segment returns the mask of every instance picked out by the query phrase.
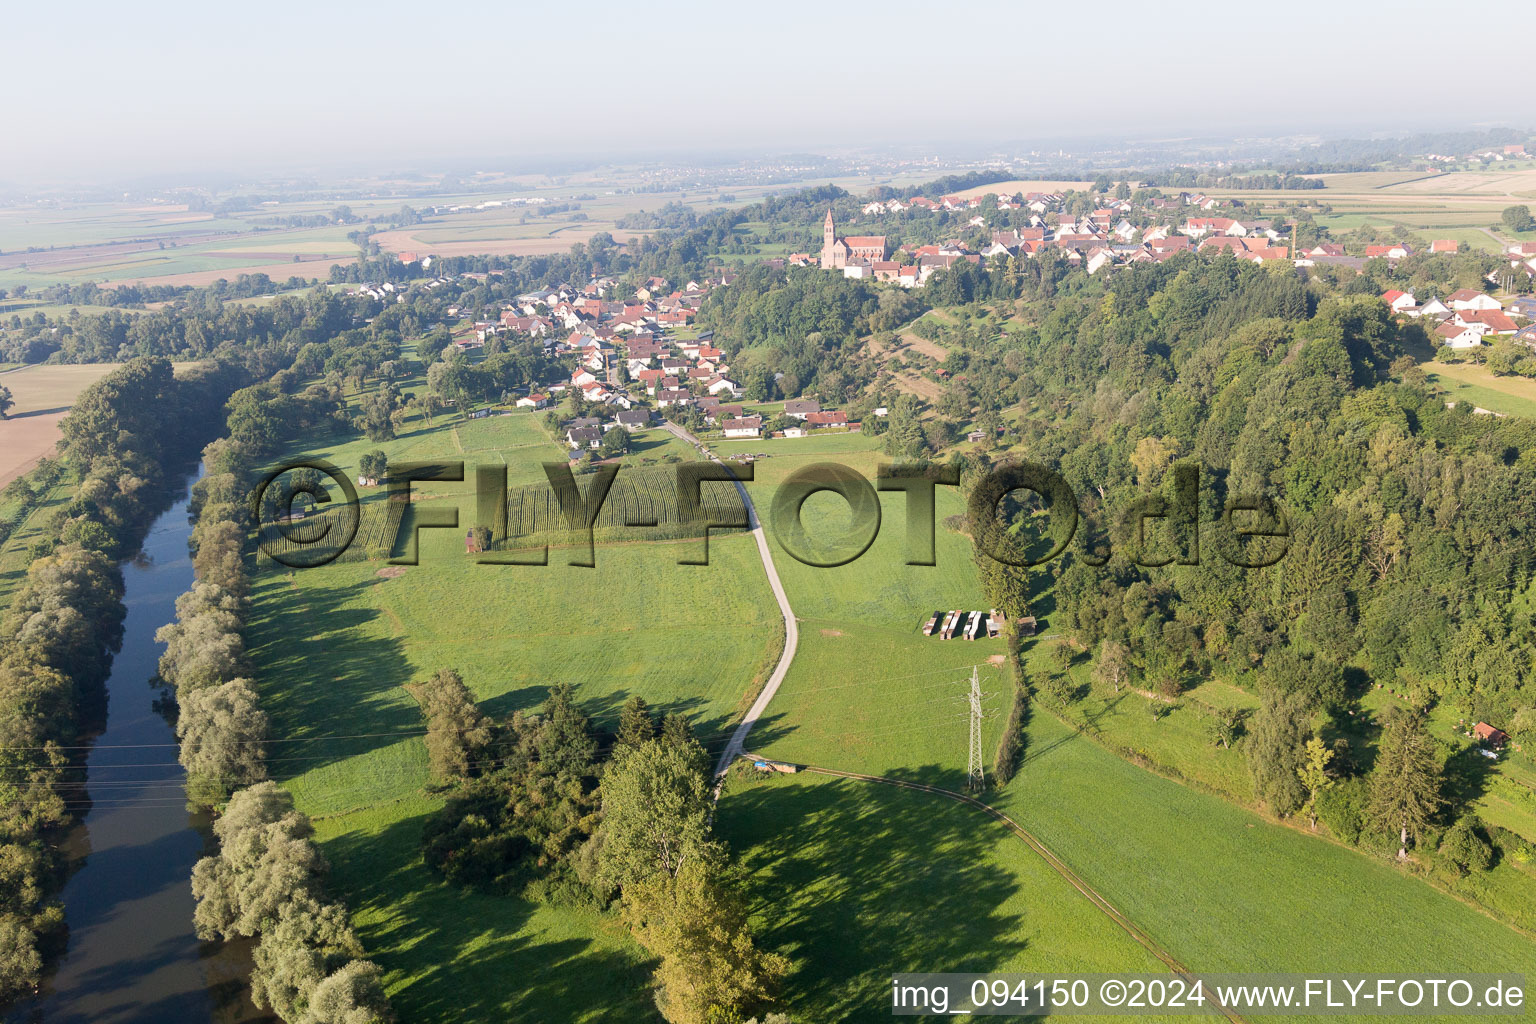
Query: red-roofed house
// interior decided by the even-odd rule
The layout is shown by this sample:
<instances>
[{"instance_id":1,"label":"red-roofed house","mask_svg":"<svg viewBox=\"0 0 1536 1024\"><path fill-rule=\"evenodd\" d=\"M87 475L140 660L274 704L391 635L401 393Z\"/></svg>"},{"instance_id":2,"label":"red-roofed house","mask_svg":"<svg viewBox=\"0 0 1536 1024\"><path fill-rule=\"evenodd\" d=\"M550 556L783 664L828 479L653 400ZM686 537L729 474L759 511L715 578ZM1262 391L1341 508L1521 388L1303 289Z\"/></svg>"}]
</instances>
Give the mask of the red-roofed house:
<instances>
[{"instance_id":1,"label":"red-roofed house","mask_svg":"<svg viewBox=\"0 0 1536 1024\"><path fill-rule=\"evenodd\" d=\"M1431 253L1443 253L1456 254L1459 249L1459 243L1455 240L1433 240L1430 247Z\"/></svg>"},{"instance_id":2,"label":"red-roofed house","mask_svg":"<svg viewBox=\"0 0 1536 1024\"><path fill-rule=\"evenodd\" d=\"M1510 318L1501 311L1491 310L1465 310L1457 313L1455 319L1461 323L1468 326L1480 324L1488 328L1487 333L1503 335L1516 333L1518 327Z\"/></svg>"}]
</instances>

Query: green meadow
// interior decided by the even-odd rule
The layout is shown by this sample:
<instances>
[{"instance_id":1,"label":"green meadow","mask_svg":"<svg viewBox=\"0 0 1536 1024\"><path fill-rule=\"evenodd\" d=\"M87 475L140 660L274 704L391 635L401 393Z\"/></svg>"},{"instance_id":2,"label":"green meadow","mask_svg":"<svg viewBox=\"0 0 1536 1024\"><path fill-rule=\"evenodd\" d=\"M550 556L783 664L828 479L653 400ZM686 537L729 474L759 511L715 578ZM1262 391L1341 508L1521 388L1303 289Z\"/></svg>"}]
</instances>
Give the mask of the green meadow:
<instances>
[{"instance_id":1,"label":"green meadow","mask_svg":"<svg viewBox=\"0 0 1536 1024\"><path fill-rule=\"evenodd\" d=\"M628 1021L646 1017L648 971L615 917L466 894L441 884L421 863L418 838L441 798L429 792L420 713L403 685L446 666L459 670L486 712L499 716L539 704L553 683L570 682L601 728L612 728L623 700L636 693L660 710L685 713L705 743L717 748L780 650L779 618L753 541L740 531L717 531L709 543L709 566L678 565L696 553L698 540L598 546L595 569L571 566L571 549L551 548L548 566L481 565L464 552L463 533L475 516L473 464L505 460L512 482L542 480L541 461L565 461L537 415L524 414L411 428L393 443L338 436L295 445L289 456L323 457L351 476L362 453L381 447L394 460L463 459L465 482L418 484L417 510L457 508L460 528L421 530L418 565L393 567L382 557L291 571L259 555L248 642L265 708L274 720L270 768L316 821L338 890L353 910L369 953L385 968L392 999L404 1020Z\"/></svg>"},{"instance_id":2,"label":"green meadow","mask_svg":"<svg viewBox=\"0 0 1536 1024\"><path fill-rule=\"evenodd\" d=\"M1084 736L1039 707L1030 716L1020 775L984 798L1019 822L1174 956L1193 969L1212 971L1528 971L1536 967L1536 946L1529 937L1387 862L1274 822L1239 805L1252 799L1241 753L1213 748L1197 705L1249 706L1253 698L1232 685L1212 679L1192 690L1181 709L1154 724L1143 695L1092 696L1076 709L1104 742ZM989 656L1003 651L1002 642L925 639L917 627L935 609L979 606L968 540L943 528L942 519L961 510L958 497L940 487L936 568L905 567L899 553L905 530L900 494L885 496L880 536L860 559L833 570L799 565L774 543L775 560L800 623L800 653L748 748L772 758L961 788L965 774L967 726L959 700L972 665L978 665L988 700L983 752L989 770L1011 683ZM960 934L995 923L939 899L930 909L929 930L888 925L878 908L900 904L913 882L829 822L847 813L887 829L876 847L898 862L910 848L945 850L931 817L964 813L938 797L816 781L730 791L721 803L721 824L778 898L761 900L760 928L797 952L812 990L799 1005L810 1019L857 1019L839 979L872 992L882 970L901 969L908 942L935 947L932 970L956 969L935 933ZM753 499L765 510L774 484L821 453L758 462ZM970 860L1035 856L999 826L982 818L975 827L990 837ZM976 939L979 962L1018 965L1005 928ZM1099 913L1080 895L1078 909L1058 908L1038 881L1023 888L1032 913ZM846 529L848 516L836 499L811 498L806 518ZM1524 911L1516 867L1504 866L1497 893L1507 911ZM853 893L857 925L829 928L819 915L843 910L826 892ZM1029 674L1053 671L1044 640L1025 645ZM880 457L870 450L840 457L871 479ZM847 941L866 924L883 960ZM1139 766L1115 751L1179 772L1186 785ZM937 856L927 865L936 892L952 867ZM781 799L810 816L812 827L803 833ZM1047 959L1072 955L1041 943ZM1140 947L1119 963L1133 970ZM813 881L824 871L834 879L822 888ZM896 800L906 809L879 809Z\"/></svg>"}]
</instances>

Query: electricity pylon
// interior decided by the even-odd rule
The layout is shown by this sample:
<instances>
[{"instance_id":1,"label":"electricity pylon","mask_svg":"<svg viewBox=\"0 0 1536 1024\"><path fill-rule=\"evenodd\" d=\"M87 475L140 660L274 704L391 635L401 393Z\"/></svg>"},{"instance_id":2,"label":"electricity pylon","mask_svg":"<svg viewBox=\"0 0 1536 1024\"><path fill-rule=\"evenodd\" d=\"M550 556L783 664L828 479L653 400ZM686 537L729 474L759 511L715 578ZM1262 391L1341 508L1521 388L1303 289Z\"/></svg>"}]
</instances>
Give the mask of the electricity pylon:
<instances>
[{"instance_id":1,"label":"electricity pylon","mask_svg":"<svg viewBox=\"0 0 1536 1024\"><path fill-rule=\"evenodd\" d=\"M973 666L968 702L969 731L968 788L977 792L981 791L985 784L982 757L981 725L984 714L982 707L982 691L980 690L977 669Z\"/></svg>"}]
</instances>

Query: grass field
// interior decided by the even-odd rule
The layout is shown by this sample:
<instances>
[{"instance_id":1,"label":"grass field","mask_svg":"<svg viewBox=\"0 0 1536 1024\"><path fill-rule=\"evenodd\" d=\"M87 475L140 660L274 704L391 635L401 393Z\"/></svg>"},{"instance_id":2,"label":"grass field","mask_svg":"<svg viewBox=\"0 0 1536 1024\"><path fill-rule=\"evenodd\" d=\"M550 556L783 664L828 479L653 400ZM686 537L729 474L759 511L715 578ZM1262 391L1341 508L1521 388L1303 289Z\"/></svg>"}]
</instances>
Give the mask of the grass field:
<instances>
[{"instance_id":1,"label":"grass field","mask_svg":"<svg viewBox=\"0 0 1536 1024\"><path fill-rule=\"evenodd\" d=\"M598 548L595 569L572 567L556 548L547 567L476 565L463 552L463 532L475 515L472 465L503 459L512 481L541 479L540 460L565 458L534 415L524 414L414 429L394 443L330 437L295 447L293 453L325 457L353 474L360 453L382 447L393 459L464 459L467 481L422 485L421 509L457 506L461 529L423 531L418 564L395 578L379 577L384 561L347 561L292 573L265 561L257 576L249 641L264 705L282 742L272 752L272 771L318 823L338 888L355 914L369 953L384 966L395 1005L406 1020L628 1021L647 1018L647 971L615 918L464 894L438 883L421 865L418 836L440 800L426 793L427 773L419 710L401 685L444 666L458 669L486 711L499 716L539 703L554 682L569 681L602 726L611 727L625 698L640 693L657 709L686 713L705 742L719 749L724 733L778 650L777 612L750 537L717 532L706 568L676 564L697 542L616 544Z\"/></svg>"},{"instance_id":2,"label":"grass field","mask_svg":"<svg viewBox=\"0 0 1536 1024\"><path fill-rule=\"evenodd\" d=\"M1014 816L1178 959L1198 970L1529 970L1536 966L1536 943L1509 927L1385 862L1273 823L1232 803L1251 793L1240 753L1212 754L1193 700L1219 705L1252 703L1242 690L1210 681L1192 692L1186 708L1154 724L1137 694L1084 707L1084 713L1115 745L1148 750L1149 760L1184 765L1190 778L1211 793L1160 777L1066 727L1042 709L1033 713L1021 775L987 799ZM921 638L916 626L934 609L979 604L967 540L939 526L937 568L908 567L888 555L903 531L900 505L887 500L879 539L860 560L831 571L798 565L775 546L775 559L800 623L801 651L748 748L771 757L960 788L966 764L966 726L958 699L971 665L979 663L984 690L993 692L983 736L988 767L1010 683L988 658L1002 643ZM851 1004L899 965L908 941L935 946L933 970L952 969L942 937L976 927L980 962L1020 963L1004 929L959 905L933 904L928 927L909 939L878 908L901 905L919 885L899 868L908 852L946 846L916 823L959 812L913 794L909 810L878 811L886 795L854 794L841 784L797 783L782 796L733 791L722 805L722 823L774 896L761 898L760 919L767 932L811 964L802 1013L811 1019L860 1019ZM776 481L817 456L775 457L758 465L753 498L765 509ZM990 866L1011 840L1001 828L982 822L992 835L971 859ZM886 825L877 843L861 832L846 834L830 823L845 814ZM1033 915L1057 914L1047 887L1034 882L1024 888ZM806 516L837 521L841 510L812 498ZM848 933L867 934L886 960L864 955ZM872 477L875 454L838 455ZM934 891L942 891L948 860L929 865ZM1499 891L1513 894L1517 868L1504 866ZM939 517L960 510L953 496L940 499ZM796 806L814 825L804 834L794 825ZM828 927L821 915L847 912L848 923ZM1041 943L1047 958L1072 954Z\"/></svg>"},{"instance_id":3,"label":"grass field","mask_svg":"<svg viewBox=\"0 0 1536 1024\"><path fill-rule=\"evenodd\" d=\"M794 1019L827 1023L874 1020L889 1014L891 973L901 971L1108 972L1166 973L1167 969L1020 842L1007 840L998 824L974 809L924 794L823 776L802 775L731 785L719 806L721 833L740 851L763 941L794 958L795 971L785 984L785 1008Z\"/></svg>"},{"instance_id":4,"label":"grass field","mask_svg":"<svg viewBox=\"0 0 1536 1024\"><path fill-rule=\"evenodd\" d=\"M1513 416L1536 417L1536 380L1518 376L1497 376L1482 365L1468 362L1460 363L1425 362L1422 366L1431 381L1446 391L1449 400L1469 403L1478 408Z\"/></svg>"}]
</instances>

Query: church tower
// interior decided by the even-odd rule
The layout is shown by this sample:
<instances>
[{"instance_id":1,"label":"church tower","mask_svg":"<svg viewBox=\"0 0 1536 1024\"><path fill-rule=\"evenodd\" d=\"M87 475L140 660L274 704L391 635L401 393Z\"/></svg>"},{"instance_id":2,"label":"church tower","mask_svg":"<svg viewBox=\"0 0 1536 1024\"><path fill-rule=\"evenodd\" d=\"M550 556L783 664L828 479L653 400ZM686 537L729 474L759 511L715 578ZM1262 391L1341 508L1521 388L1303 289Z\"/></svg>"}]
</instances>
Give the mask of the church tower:
<instances>
[{"instance_id":1,"label":"church tower","mask_svg":"<svg viewBox=\"0 0 1536 1024\"><path fill-rule=\"evenodd\" d=\"M837 259L837 244L835 226L831 208L829 208L823 226L823 233L824 237L821 258L821 268L826 269L834 268L840 265Z\"/></svg>"}]
</instances>

